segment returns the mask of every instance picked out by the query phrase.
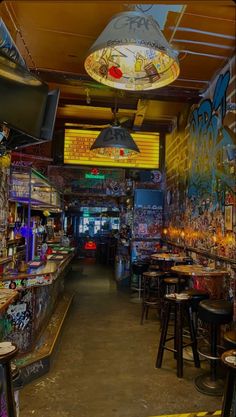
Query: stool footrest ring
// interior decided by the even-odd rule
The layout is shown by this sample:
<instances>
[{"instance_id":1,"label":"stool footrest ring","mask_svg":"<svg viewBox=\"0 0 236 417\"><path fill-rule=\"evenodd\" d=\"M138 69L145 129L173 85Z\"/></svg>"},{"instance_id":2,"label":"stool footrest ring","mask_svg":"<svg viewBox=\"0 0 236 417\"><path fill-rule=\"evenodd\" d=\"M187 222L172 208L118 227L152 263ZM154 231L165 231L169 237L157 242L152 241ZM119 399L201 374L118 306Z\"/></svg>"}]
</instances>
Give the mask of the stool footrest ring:
<instances>
[{"instance_id":1,"label":"stool footrest ring","mask_svg":"<svg viewBox=\"0 0 236 417\"><path fill-rule=\"evenodd\" d=\"M198 349L198 351L199 355L200 355L207 359L212 360L219 361L220 359L220 355L218 356L212 356L210 352L209 351L209 350L204 350ZM221 346L217 346L218 348ZM205 348L207 349L207 347Z\"/></svg>"}]
</instances>

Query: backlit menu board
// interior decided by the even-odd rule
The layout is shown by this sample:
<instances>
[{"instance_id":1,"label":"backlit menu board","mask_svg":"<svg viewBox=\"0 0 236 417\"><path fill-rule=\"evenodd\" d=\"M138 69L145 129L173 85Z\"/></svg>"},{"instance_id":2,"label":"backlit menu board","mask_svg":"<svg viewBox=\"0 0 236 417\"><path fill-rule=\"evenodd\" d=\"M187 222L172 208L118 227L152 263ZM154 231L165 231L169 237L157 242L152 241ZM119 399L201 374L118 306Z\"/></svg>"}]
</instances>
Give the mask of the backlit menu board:
<instances>
[{"instance_id":1,"label":"backlit menu board","mask_svg":"<svg viewBox=\"0 0 236 417\"><path fill-rule=\"evenodd\" d=\"M87 130L65 129L64 148L64 164L81 165L110 166L115 167L125 167L153 169L159 168L159 133L132 133L133 138L139 148L140 152L133 156L115 160L103 155L101 156L94 155L90 148L100 132L97 130Z\"/></svg>"}]
</instances>

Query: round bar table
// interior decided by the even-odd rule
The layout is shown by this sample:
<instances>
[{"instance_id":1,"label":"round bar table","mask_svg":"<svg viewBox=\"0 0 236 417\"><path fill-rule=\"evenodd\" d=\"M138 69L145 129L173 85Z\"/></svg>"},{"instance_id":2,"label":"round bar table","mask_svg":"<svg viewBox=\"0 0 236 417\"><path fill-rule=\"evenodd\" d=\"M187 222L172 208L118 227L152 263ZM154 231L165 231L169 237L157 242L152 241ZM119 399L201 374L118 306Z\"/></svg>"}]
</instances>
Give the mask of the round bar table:
<instances>
[{"instance_id":1,"label":"round bar table","mask_svg":"<svg viewBox=\"0 0 236 417\"><path fill-rule=\"evenodd\" d=\"M178 263L183 262L187 258L178 254L170 253L166 253L162 252L164 253L159 253L151 255L151 260L152 260L158 263L159 266L162 271L166 272L170 271L171 267Z\"/></svg>"},{"instance_id":2,"label":"round bar table","mask_svg":"<svg viewBox=\"0 0 236 417\"><path fill-rule=\"evenodd\" d=\"M194 288L206 291L209 293L211 298L219 299L224 298L224 290L223 281L225 277L229 274L227 270L223 270L211 268L193 264L194 265L180 265L174 266L170 269L180 276L186 276L193 278L193 284Z\"/></svg>"},{"instance_id":3,"label":"round bar table","mask_svg":"<svg viewBox=\"0 0 236 417\"><path fill-rule=\"evenodd\" d=\"M187 256L182 256L178 254L170 253L166 253L162 252L164 253L159 253L153 254L151 255L151 259L157 261L164 261L183 262L186 257Z\"/></svg>"}]
</instances>

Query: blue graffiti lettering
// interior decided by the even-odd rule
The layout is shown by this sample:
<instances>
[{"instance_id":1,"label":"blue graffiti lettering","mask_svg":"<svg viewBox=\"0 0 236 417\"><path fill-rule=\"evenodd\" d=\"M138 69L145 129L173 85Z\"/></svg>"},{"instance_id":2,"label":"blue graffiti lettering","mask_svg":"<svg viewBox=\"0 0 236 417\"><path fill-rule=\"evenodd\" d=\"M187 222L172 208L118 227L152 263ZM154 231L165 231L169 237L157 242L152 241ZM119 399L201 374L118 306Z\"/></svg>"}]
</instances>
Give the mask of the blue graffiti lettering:
<instances>
[{"instance_id":1,"label":"blue graffiti lettering","mask_svg":"<svg viewBox=\"0 0 236 417\"><path fill-rule=\"evenodd\" d=\"M222 73L219 77L217 81L214 93L213 100L213 108L216 112L221 105L221 120L223 120L225 116L226 112L226 93L229 83L230 78L230 74L228 70L224 75Z\"/></svg>"},{"instance_id":2,"label":"blue graffiti lettering","mask_svg":"<svg viewBox=\"0 0 236 417\"><path fill-rule=\"evenodd\" d=\"M189 155L190 159L189 174L189 197L194 196L203 196L210 192L212 196L216 194L215 186L216 182L216 178L220 178L226 184L231 185L230 181L226 180L226 175L219 175L219 163L222 153L224 147L233 143L232 131L222 124L226 113L227 105L226 107L227 90L230 79L230 74L228 70L226 73L219 76L216 84L212 100L207 98L202 101L197 108L194 109L190 115L189 122L190 127L189 132Z\"/></svg>"}]
</instances>

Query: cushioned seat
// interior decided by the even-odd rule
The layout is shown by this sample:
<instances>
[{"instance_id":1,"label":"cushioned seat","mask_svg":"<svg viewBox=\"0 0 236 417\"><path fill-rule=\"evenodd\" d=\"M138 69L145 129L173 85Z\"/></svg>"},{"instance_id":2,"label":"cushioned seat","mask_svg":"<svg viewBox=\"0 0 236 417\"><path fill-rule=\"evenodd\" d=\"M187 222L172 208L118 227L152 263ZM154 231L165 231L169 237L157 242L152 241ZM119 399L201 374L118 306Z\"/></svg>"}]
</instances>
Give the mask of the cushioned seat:
<instances>
[{"instance_id":1,"label":"cushioned seat","mask_svg":"<svg viewBox=\"0 0 236 417\"><path fill-rule=\"evenodd\" d=\"M206 299L209 299L209 293L206 292L206 291L194 289L195 288L190 288L183 292L186 293L190 296L191 296L191 305L193 313L198 311L198 307L200 302Z\"/></svg>"},{"instance_id":2,"label":"cushioned seat","mask_svg":"<svg viewBox=\"0 0 236 417\"><path fill-rule=\"evenodd\" d=\"M232 319L233 310L233 306L231 302L223 300L215 300L211 299L213 300L204 300L199 303L198 312L199 310L199 317L204 321L215 324L224 324L229 323Z\"/></svg>"}]
</instances>

